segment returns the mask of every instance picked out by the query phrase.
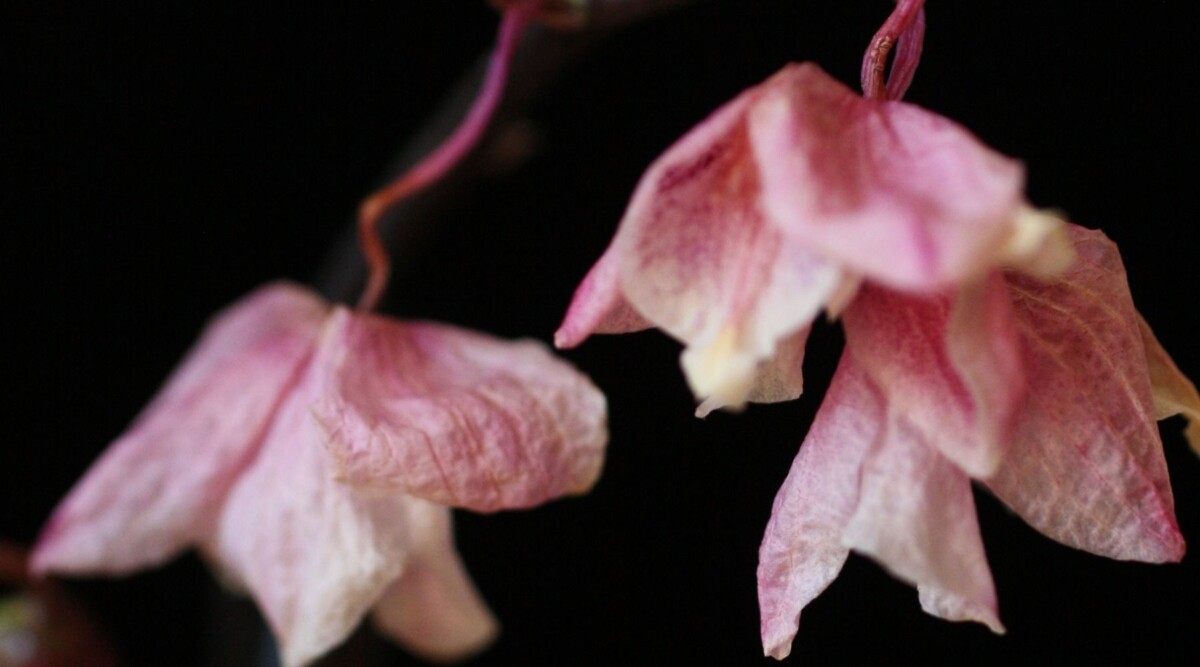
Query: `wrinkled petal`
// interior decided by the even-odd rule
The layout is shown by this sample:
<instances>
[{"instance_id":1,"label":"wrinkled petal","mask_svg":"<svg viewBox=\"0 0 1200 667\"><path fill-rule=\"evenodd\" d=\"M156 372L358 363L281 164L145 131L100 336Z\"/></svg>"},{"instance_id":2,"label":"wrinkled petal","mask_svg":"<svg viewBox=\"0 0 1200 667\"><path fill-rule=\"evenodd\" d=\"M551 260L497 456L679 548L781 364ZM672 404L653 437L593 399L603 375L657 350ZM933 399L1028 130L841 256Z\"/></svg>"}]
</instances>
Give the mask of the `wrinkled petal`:
<instances>
[{"instance_id":1,"label":"wrinkled petal","mask_svg":"<svg viewBox=\"0 0 1200 667\"><path fill-rule=\"evenodd\" d=\"M744 112L755 96L751 92L727 104L665 152L642 177L622 221L611 251L617 255L620 285L627 300L646 319L688 345L681 360L690 385L698 398L715 397L722 405L741 406L751 391L759 365L771 357L779 341L808 325L841 281L841 270L797 244L785 242L781 232L766 223L759 205L759 174L752 161L745 131Z\"/></svg>"},{"instance_id":2,"label":"wrinkled petal","mask_svg":"<svg viewBox=\"0 0 1200 667\"><path fill-rule=\"evenodd\" d=\"M618 267L619 257L611 247L589 272L576 291L563 322L554 335L554 343L557 348L564 349L578 346L593 333L612 334L636 332L654 326L640 315L625 299L620 290Z\"/></svg>"},{"instance_id":3,"label":"wrinkled petal","mask_svg":"<svg viewBox=\"0 0 1200 667\"><path fill-rule=\"evenodd\" d=\"M463 659L484 648L493 641L499 630L498 624L472 583L453 544L451 512L446 508L430 504L420 520L429 522L416 531L424 542L413 546L414 552L400 577L383 595L375 607L372 617L377 628L411 651L431 660L448 661Z\"/></svg>"},{"instance_id":4,"label":"wrinkled petal","mask_svg":"<svg viewBox=\"0 0 1200 667\"><path fill-rule=\"evenodd\" d=\"M1078 260L1072 269L1051 284L1013 275L1008 276L1017 321L1023 336L1031 392L1015 425L1012 445L996 475L986 481L990 489L1029 524L1064 544L1113 558L1159 562L1180 560L1185 546L1174 517L1172 493L1156 423L1142 335L1117 248L1102 233L1071 226Z\"/></svg>"},{"instance_id":5,"label":"wrinkled petal","mask_svg":"<svg viewBox=\"0 0 1200 667\"><path fill-rule=\"evenodd\" d=\"M308 407L324 390L326 357L333 351L326 344L314 359L300 386L289 395L266 439L259 457L232 488L214 536L204 544L205 552L254 597L277 638L285 666L305 666L344 640L403 570L411 543L420 540L421 516L430 510L426 502L400 494L373 497L335 479L335 471Z\"/></svg>"},{"instance_id":6,"label":"wrinkled petal","mask_svg":"<svg viewBox=\"0 0 1200 667\"><path fill-rule=\"evenodd\" d=\"M949 120L909 104L864 99L810 63L789 65L755 90L761 96L749 112L749 135L761 176L762 200L772 224L793 240L869 279L898 289L925 290L943 287L982 275L993 266L1023 202L1024 170L1020 164L987 148L963 128Z\"/></svg>"},{"instance_id":7,"label":"wrinkled petal","mask_svg":"<svg viewBox=\"0 0 1200 667\"><path fill-rule=\"evenodd\" d=\"M922 606L929 612L950 620L972 620L986 624L997 633L1004 632L998 617L996 595L981 539L969 477L922 440L921 432L899 415L892 413L879 445L863 463L859 502L843 533L844 545L875 558L896 576L915 584L922 590Z\"/></svg>"},{"instance_id":8,"label":"wrinkled petal","mask_svg":"<svg viewBox=\"0 0 1200 667\"><path fill-rule=\"evenodd\" d=\"M882 397L849 355L845 354L813 424L775 501L759 553L758 582L762 638L765 654L780 660L788 656L798 627L801 610L835 579L850 552L842 543L842 532L858 503L860 463L881 436L885 419Z\"/></svg>"},{"instance_id":9,"label":"wrinkled petal","mask_svg":"<svg viewBox=\"0 0 1200 667\"><path fill-rule=\"evenodd\" d=\"M340 477L357 486L400 490L440 504L485 511L533 506L562 495L584 493L593 486L601 470L607 437L605 399L586 377L533 341L508 342L449 326L430 323L403 323L338 309L329 325L331 382L313 410L321 426Z\"/></svg>"},{"instance_id":10,"label":"wrinkled petal","mask_svg":"<svg viewBox=\"0 0 1200 667\"><path fill-rule=\"evenodd\" d=\"M293 285L278 283L259 289L217 316L156 398L117 441L113 443L55 511L33 555L33 569L38 572L121 573L165 561L203 535L237 475L253 459L281 401L295 383L311 352L327 308L314 294Z\"/></svg>"},{"instance_id":11,"label":"wrinkled petal","mask_svg":"<svg viewBox=\"0 0 1200 667\"><path fill-rule=\"evenodd\" d=\"M848 347L878 385L895 411L920 432L921 439L935 448L973 477L987 477L995 471L1003 456L1014 417L1019 410L1026 391L1019 340L1012 316L1010 300L1001 277L995 274L961 289L954 300L945 295L920 298L869 285L863 287L843 316Z\"/></svg>"},{"instance_id":12,"label":"wrinkled petal","mask_svg":"<svg viewBox=\"0 0 1200 667\"><path fill-rule=\"evenodd\" d=\"M1200 455L1200 394L1193 383L1180 371L1164 348L1160 344L1146 321L1138 314L1138 323L1147 361L1156 418L1160 420L1181 414L1189 421L1185 433L1191 447Z\"/></svg>"}]
</instances>

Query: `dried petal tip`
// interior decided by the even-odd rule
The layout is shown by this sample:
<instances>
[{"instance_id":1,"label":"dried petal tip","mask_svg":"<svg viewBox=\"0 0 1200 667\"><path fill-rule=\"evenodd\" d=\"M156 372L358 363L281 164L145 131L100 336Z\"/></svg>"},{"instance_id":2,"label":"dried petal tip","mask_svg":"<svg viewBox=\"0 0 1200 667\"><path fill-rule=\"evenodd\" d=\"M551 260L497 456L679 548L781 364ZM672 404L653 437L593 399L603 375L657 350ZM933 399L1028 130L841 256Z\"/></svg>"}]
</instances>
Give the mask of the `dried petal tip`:
<instances>
[{"instance_id":1,"label":"dried petal tip","mask_svg":"<svg viewBox=\"0 0 1200 667\"><path fill-rule=\"evenodd\" d=\"M1200 395L1195 386L1179 369L1157 339L1146 321L1138 314L1139 329L1146 356L1156 417L1160 420L1181 414L1189 421L1185 434L1193 450L1200 455Z\"/></svg>"}]
</instances>

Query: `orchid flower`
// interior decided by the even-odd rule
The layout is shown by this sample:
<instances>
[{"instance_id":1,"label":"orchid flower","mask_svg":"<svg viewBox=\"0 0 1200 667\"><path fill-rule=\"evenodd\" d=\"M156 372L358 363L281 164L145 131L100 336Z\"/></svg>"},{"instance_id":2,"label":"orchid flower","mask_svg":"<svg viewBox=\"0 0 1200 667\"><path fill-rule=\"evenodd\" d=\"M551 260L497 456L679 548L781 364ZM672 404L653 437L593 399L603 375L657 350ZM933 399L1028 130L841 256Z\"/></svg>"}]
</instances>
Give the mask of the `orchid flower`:
<instances>
[{"instance_id":1,"label":"orchid flower","mask_svg":"<svg viewBox=\"0 0 1200 667\"><path fill-rule=\"evenodd\" d=\"M796 398L804 387L801 369L808 329L821 310L844 321L848 347L815 422L776 500L760 553L759 590L764 650L779 659L788 655L801 609L832 581L851 550L871 556L900 578L918 585L923 608L945 619L978 621L1002 633L994 589L975 515L970 480L979 480L1035 528L1059 542L1112 558L1161 562L1181 559L1183 550L1155 419L1178 413L1200 418L1200 398L1135 311L1116 247L1102 235L1034 210L1024 197L1024 169L949 120L899 100L915 69L924 27L920 0L902 0L866 55L862 98L811 64L790 65L722 107L667 150L641 177L611 245L579 286L554 342L573 347L593 333L622 333L656 326L684 343L681 364L704 417L712 409ZM891 80L882 80L883 63L892 45L898 49Z\"/></svg>"},{"instance_id":2,"label":"orchid flower","mask_svg":"<svg viewBox=\"0 0 1200 667\"><path fill-rule=\"evenodd\" d=\"M372 313L387 284L390 260L376 232L381 215L389 206L441 177L478 141L501 96L513 48L540 1L521 0L507 10L485 86L461 126L437 150L396 181L366 200L360 211L360 234L371 272L357 311L329 304L303 288L281 282L265 286L218 315L156 399L98 461L55 511L33 553L31 569L38 574L122 574L161 563L196 546L232 586L247 590L261 608L289 666L307 665L345 639L369 611L381 630L416 653L437 660L459 659L482 648L494 638L498 625L471 582L453 545L451 507L485 512L532 507L561 496L586 493L600 476L607 437L605 399L589 380L535 341L506 342L443 324L397 321Z\"/></svg>"},{"instance_id":3,"label":"orchid flower","mask_svg":"<svg viewBox=\"0 0 1200 667\"><path fill-rule=\"evenodd\" d=\"M497 626L464 570L452 543L450 506L485 511L532 506L562 495L587 492L600 474L606 437L604 398L585 377L532 341L510 343L445 325L417 322L402 323L329 305L298 286L280 283L261 288L217 317L153 403L98 461L55 512L32 555L36 573L121 574L161 563L193 545L234 584L254 596L279 640L286 665L305 665L343 640L369 610L382 630L417 653L446 660L473 652L493 638Z\"/></svg>"}]
</instances>

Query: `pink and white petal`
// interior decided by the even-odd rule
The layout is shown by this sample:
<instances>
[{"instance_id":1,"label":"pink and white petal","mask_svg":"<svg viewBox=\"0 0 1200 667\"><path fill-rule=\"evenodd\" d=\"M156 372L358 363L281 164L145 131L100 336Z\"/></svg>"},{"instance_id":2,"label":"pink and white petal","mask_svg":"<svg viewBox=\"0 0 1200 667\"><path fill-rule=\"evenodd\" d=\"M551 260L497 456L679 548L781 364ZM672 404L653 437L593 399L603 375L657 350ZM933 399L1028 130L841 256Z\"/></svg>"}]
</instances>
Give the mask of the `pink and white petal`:
<instances>
[{"instance_id":1,"label":"pink and white petal","mask_svg":"<svg viewBox=\"0 0 1200 667\"><path fill-rule=\"evenodd\" d=\"M792 400L799 397L803 390L803 374L802 369L806 342L810 331L810 327L804 327L779 343L773 356L765 362L760 363L755 371L752 385L746 398L749 402L762 403L771 403ZM700 418L704 418L714 410L726 407L719 397L714 395L706 399L698 406L695 415Z\"/></svg>"},{"instance_id":2,"label":"pink and white petal","mask_svg":"<svg viewBox=\"0 0 1200 667\"><path fill-rule=\"evenodd\" d=\"M921 298L866 284L843 315L848 347L888 399L894 410L920 431L921 438L973 477L986 477L995 471L1002 456L1015 414L1019 411L1026 387L1021 365L1020 347L1004 283L995 275L963 288L953 300L948 294Z\"/></svg>"},{"instance_id":3,"label":"pink and white petal","mask_svg":"<svg viewBox=\"0 0 1200 667\"><path fill-rule=\"evenodd\" d=\"M1139 315L1137 319L1147 361L1156 418L1160 420L1181 414L1189 421L1185 433L1191 447L1200 455L1200 395L1195 386L1179 369L1155 336L1145 319Z\"/></svg>"},{"instance_id":4,"label":"pink and white petal","mask_svg":"<svg viewBox=\"0 0 1200 667\"><path fill-rule=\"evenodd\" d=\"M1023 202L1024 171L1020 163L992 151L962 127L942 117L909 104L864 99L811 63L789 65L757 89L760 96L749 113L749 131L762 182L762 202L771 222L792 239L874 281L898 289L928 291L980 276L995 266L998 253Z\"/></svg>"},{"instance_id":5,"label":"pink and white petal","mask_svg":"<svg viewBox=\"0 0 1200 667\"><path fill-rule=\"evenodd\" d=\"M1173 498L1157 426L1142 335L1117 248L1101 233L1074 226L1070 227L1078 259L1072 269L1050 284L1014 275L1007 276L1017 319L1024 338L1031 393L1015 427L1012 446L996 475L985 482L993 492L1038 531L1065 544L1111 558L1159 562L1180 560L1185 547L1174 516Z\"/></svg>"},{"instance_id":6,"label":"pink and white petal","mask_svg":"<svg viewBox=\"0 0 1200 667\"><path fill-rule=\"evenodd\" d=\"M399 494L373 496L335 479L335 472L309 408L325 387L320 354L329 354L327 349L319 353L302 382L283 405L257 460L239 479L222 511L218 528L204 545L205 553L249 591L266 618L280 646L283 662L288 667L306 666L345 639L401 573L414 539L414 525L427 510L425 502Z\"/></svg>"},{"instance_id":7,"label":"pink and white petal","mask_svg":"<svg viewBox=\"0 0 1200 667\"><path fill-rule=\"evenodd\" d=\"M313 407L339 476L355 486L399 490L437 503L483 511L530 507L563 495L584 494L594 485L602 468L607 435L605 398L586 377L535 341L504 341L442 324L404 323L338 309L328 332L330 385Z\"/></svg>"},{"instance_id":8,"label":"pink and white petal","mask_svg":"<svg viewBox=\"0 0 1200 667\"><path fill-rule=\"evenodd\" d=\"M951 620L975 620L999 633L1004 631L998 616L996 595L981 539L969 477L922 439L921 432L899 415L892 413L878 448L867 456L862 468L859 502L843 533L844 545L874 558L898 577L924 589L923 606L927 611Z\"/></svg>"},{"instance_id":9,"label":"pink and white petal","mask_svg":"<svg viewBox=\"0 0 1200 667\"><path fill-rule=\"evenodd\" d=\"M850 551L842 543L842 533L858 502L859 470L863 459L882 434L885 415L881 396L849 354L845 354L812 426L776 498L759 553L758 580L762 638L765 654L780 660L788 656L798 628L800 612L836 578Z\"/></svg>"},{"instance_id":10,"label":"pink and white petal","mask_svg":"<svg viewBox=\"0 0 1200 667\"><path fill-rule=\"evenodd\" d=\"M840 282L842 271L797 243L787 243L780 232L765 222L760 208L758 172L754 165L743 122L744 110L757 94L753 89L727 104L664 153L643 175L622 221L613 249L620 258L620 281L623 292L633 307L650 321L687 345L682 362L692 390L702 400L714 395L723 405L740 406L753 386L757 367L772 356L779 341L809 324Z\"/></svg>"},{"instance_id":11,"label":"pink and white petal","mask_svg":"<svg viewBox=\"0 0 1200 667\"><path fill-rule=\"evenodd\" d=\"M32 567L35 572L118 574L164 562L201 537L212 526L217 511L238 474L252 461L284 396L291 390L313 349L327 306L314 294L291 284L276 283L260 288L216 316L161 391L126 432L110 446L54 512L33 553Z\"/></svg>"},{"instance_id":12,"label":"pink and white petal","mask_svg":"<svg viewBox=\"0 0 1200 667\"><path fill-rule=\"evenodd\" d=\"M427 503L428 510L422 514L420 528L416 531L421 540L399 579L386 591L374 609L372 616L376 628L413 652L429 660L444 662L464 659L488 646L498 634L499 624L480 596L465 569L453 543L450 510L444 507Z\"/></svg>"},{"instance_id":13,"label":"pink and white petal","mask_svg":"<svg viewBox=\"0 0 1200 667\"><path fill-rule=\"evenodd\" d=\"M654 326L642 317L625 299L620 290L618 266L620 259L615 250L611 248L606 251L577 288L564 320L554 335L554 346L561 349L571 348L580 344L594 333L613 334L635 332Z\"/></svg>"}]
</instances>

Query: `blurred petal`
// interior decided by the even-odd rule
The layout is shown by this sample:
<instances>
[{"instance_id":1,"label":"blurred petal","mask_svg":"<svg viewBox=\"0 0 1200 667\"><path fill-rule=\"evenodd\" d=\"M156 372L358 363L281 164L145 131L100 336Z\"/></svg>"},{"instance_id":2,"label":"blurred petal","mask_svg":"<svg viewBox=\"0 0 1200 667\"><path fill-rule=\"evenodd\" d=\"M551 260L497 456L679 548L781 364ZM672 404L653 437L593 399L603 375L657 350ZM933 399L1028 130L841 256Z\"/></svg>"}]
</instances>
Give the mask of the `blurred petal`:
<instances>
[{"instance_id":1,"label":"blurred petal","mask_svg":"<svg viewBox=\"0 0 1200 667\"><path fill-rule=\"evenodd\" d=\"M620 290L618 270L619 257L611 247L589 272L576 291L563 322L554 336L554 345L560 349L576 347L594 333L608 333L615 334L639 331L652 326L627 303Z\"/></svg>"},{"instance_id":2,"label":"blurred petal","mask_svg":"<svg viewBox=\"0 0 1200 667\"><path fill-rule=\"evenodd\" d=\"M499 630L498 623L483 601L469 577L453 544L451 514L448 508L429 504L419 519L428 524L415 531L424 542L414 545L414 552L400 577L383 595L372 614L377 628L411 651L431 660L448 661L463 659L483 649L493 641Z\"/></svg>"},{"instance_id":3,"label":"blurred petal","mask_svg":"<svg viewBox=\"0 0 1200 667\"><path fill-rule=\"evenodd\" d=\"M803 376L802 369L806 342L810 331L810 327L805 327L779 343L775 353L770 359L759 364L754 373L752 385L746 398L749 402L762 403L773 403L795 399L801 395L803 388ZM704 400L696 409L696 417L705 418L711 411L725 407L719 396L714 395Z\"/></svg>"},{"instance_id":4,"label":"blurred petal","mask_svg":"<svg viewBox=\"0 0 1200 667\"><path fill-rule=\"evenodd\" d=\"M863 466L859 502L843 533L844 545L875 558L897 576L923 589L922 604L927 611L951 620L976 620L1001 633L995 591L982 544L969 477L924 442L919 431L900 416L892 414L880 446L866 458Z\"/></svg>"},{"instance_id":5,"label":"blurred petal","mask_svg":"<svg viewBox=\"0 0 1200 667\"><path fill-rule=\"evenodd\" d=\"M858 501L860 464L881 436L885 417L882 398L848 353L843 358L814 422L775 500L759 554L758 585L764 653L779 660L788 656L798 627L801 610L835 579L850 551L842 542L842 532Z\"/></svg>"},{"instance_id":6,"label":"blurred petal","mask_svg":"<svg viewBox=\"0 0 1200 667\"><path fill-rule=\"evenodd\" d=\"M47 526L32 558L35 572L103 573L116 574L163 562L211 529L218 508L240 471L253 459L283 397L291 390L311 353L327 307L315 295L294 285L275 283L259 289L216 316L155 400L141 414L126 433L114 442L58 507Z\"/></svg>"},{"instance_id":7,"label":"blurred petal","mask_svg":"<svg viewBox=\"0 0 1200 667\"><path fill-rule=\"evenodd\" d=\"M1188 427L1185 433L1191 447L1200 455L1200 397L1194 384L1180 371L1166 351L1161 345L1146 321L1139 314L1137 320L1146 356L1148 366L1156 418L1160 420L1177 415L1183 415L1188 421Z\"/></svg>"},{"instance_id":8,"label":"blurred petal","mask_svg":"<svg viewBox=\"0 0 1200 667\"><path fill-rule=\"evenodd\" d=\"M1072 269L1050 284L1014 275L1008 277L1016 318L1024 339L1031 392L1016 423L1011 449L994 477L985 481L991 490L1027 522L1048 536L1070 546L1113 558L1154 562L1175 561L1183 556L1184 544L1174 517L1173 499L1156 423L1143 338L1117 248L1102 233L1070 227L1078 259Z\"/></svg>"},{"instance_id":9,"label":"blurred petal","mask_svg":"<svg viewBox=\"0 0 1200 667\"><path fill-rule=\"evenodd\" d=\"M533 341L508 342L449 326L430 323L402 323L339 309L330 322L330 385L313 407L340 477L357 486L399 490L442 504L482 511L533 506L563 495L584 493L593 486L601 470L607 437L605 399L586 377Z\"/></svg>"},{"instance_id":10,"label":"blurred petal","mask_svg":"<svg viewBox=\"0 0 1200 667\"><path fill-rule=\"evenodd\" d=\"M1024 170L1020 164L989 149L963 128L942 117L906 103L865 100L811 63L789 65L757 89L761 96L749 114L750 139L761 176L762 200L771 221L792 240L872 280L899 289L930 290L982 275L993 266L1023 202Z\"/></svg>"},{"instance_id":11,"label":"blurred petal","mask_svg":"<svg viewBox=\"0 0 1200 667\"><path fill-rule=\"evenodd\" d=\"M326 356L333 352L327 338L310 371L282 407L257 460L240 478L223 509L216 535L205 546L207 553L251 592L274 632L280 646L284 664L290 667L308 664L347 637L402 570L421 520L412 517L428 511L426 503L400 494L372 497L334 479L335 472L308 407L324 390Z\"/></svg>"},{"instance_id":12,"label":"blurred petal","mask_svg":"<svg viewBox=\"0 0 1200 667\"><path fill-rule=\"evenodd\" d=\"M1000 276L991 276L962 288L952 304L950 296L913 297L866 284L843 316L848 346L898 414L919 431L922 439L972 476L985 477L993 473L1000 462L1015 414L1020 410L1026 387L1017 332L1014 326L1009 298Z\"/></svg>"}]
</instances>

